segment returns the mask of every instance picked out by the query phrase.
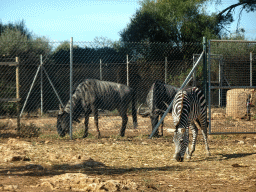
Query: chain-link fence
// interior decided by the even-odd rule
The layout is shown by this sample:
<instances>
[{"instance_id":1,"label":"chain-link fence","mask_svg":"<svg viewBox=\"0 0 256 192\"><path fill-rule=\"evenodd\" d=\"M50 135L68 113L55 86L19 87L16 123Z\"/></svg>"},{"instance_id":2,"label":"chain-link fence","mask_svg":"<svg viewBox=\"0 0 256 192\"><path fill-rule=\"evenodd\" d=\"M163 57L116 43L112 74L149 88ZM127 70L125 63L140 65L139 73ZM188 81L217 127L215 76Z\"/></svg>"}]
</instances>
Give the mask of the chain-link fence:
<instances>
[{"instance_id":1,"label":"chain-link fence","mask_svg":"<svg viewBox=\"0 0 256 192\"><path fill-rule=\"evenodd\" d=\"M210 134L231 133L256 133L256 124L254 123L256 118L256 109L255 111L256 96L255 92L256 86L256 42L254 41L231 41L211 40L209 48L210 50L208 55L209 61L208 67L209 69L209 99L211 104L209 105L210 127Z\"/></svg>"},{"instance_id":2,"label":"chain-link fence","mask_svg":"<svg viewBox=\"0 0 256 192\"><path fill-rule=\"evenodd\" d=\"M136 90L137 104L137 108L141 103L145 103L146 98L152 84L157 80L173 86L180 87L193 65L193 54L200 54L202 51L202 44L194 43L189 43L178 45L167 43L121 43L103 46L89 42L73 42L73 62L72 67L73 75L73 79L72 83L74 91L78 85L86 79L99 79L105 81L109 81L128 85ZM70 46L69 42L44 42L39 45L32 45L33 49L25 48L22 44L14 46L10 46L0 52L0 63L18 57L19 61L19 88L21 111L20 109L21 123L25 123L28 118L37 117L44 118L53 117L56 126L56 116L60 104L65 106L69 99L70 83ZM1 66L1 98L5 98L9 94L15 94L15 89L8 89L5 82L10 82L15 85L15 70L7 70L5 66ZM1 102L1 117L11 116L16 117L16 110L7 107L3 108L2 106L11 103L5 103ZM200 86L200 79L202 79L201 65L197 73L198 81L197 85ZM115 111L102 113L104 115L109 114L113 115L118 113ZM43 124L50 124L46 118ZM147 130L151 130L150 123ZM106 121L112 121L111 118ZM141 124L138 122L140 128Z\"/></svg>"}]
</instances>

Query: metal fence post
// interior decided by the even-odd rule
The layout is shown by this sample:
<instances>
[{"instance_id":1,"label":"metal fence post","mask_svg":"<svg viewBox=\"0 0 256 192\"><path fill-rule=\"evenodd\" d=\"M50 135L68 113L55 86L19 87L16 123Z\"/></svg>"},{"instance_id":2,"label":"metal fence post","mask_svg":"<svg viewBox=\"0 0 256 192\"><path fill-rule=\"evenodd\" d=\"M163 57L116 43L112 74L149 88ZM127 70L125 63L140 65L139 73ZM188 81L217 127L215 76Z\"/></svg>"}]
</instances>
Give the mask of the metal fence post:
<instances>
[{"instance_id":1,"label":"metal fence post","mask_svg":"<svg viewBox=\"0 0 256 192\"><path fill-rule=\"evenodd\" d=\"M193 86L197 86L196 79L196 69L193 74ZM193 67L195 64L195 56L193 53Z\"/></svg>"},{"instance_id":2,"label":"metal fence post","mask_svg":"<svg viewBox=\"0 0 256 192\"><path fill-rule=\"evenodd\" d=\"M41 92L41 117L43 114L43 66L42 68L43 63L42 58L42 53L40 56L41 73L41 82L40 86Z\"/></svg>"},{"instance_id":3,"label":"metal fence post","mask_svg":"<svg viewBox=\"0 0 256 192\"><path fill-rule=\"evenodd\" d=\"M208 51L209 49L208 56L208 105L209 115L208 113L209 119L209 134L211 134L211 40L209 40L209 46Z\"/></svg>"},{"instance_id":4,"label":"metal fence post","mask_svg":"<svg viewBox=\"0 0 256 192\"><path fill-rule=\"evenodd\" d=\"M206 37L203 37L203 53L204 51L203 60L203 89L205 97L207 98L207 41Z\"/></svg>"},{"instance_id":5,"label":"metal fence post","mask_svg":"<svg viewBox=\"0 0 256 192\"><path fill-rule=\"evenodd\" d=\"M250 86L252 86L252 59L253 61L252 56L252 52L250 52Z\"/></svg>"},{"instance_id":6,"label":"metal fence post","mask_svg":"<svg viewBox=\"0 0 256 192\"><path fill-rule=\"evenodd\" d=\"M72 109L73 111L72 107L73 109L72 102L72 91L73 87L72 89L73 79L73 37L71 37L70 42L70 139L72 139L72 112L73 114Z\"/></svg>"},{"instance_id":7,"label":"metal fence post","mask_svg":"<svg viewBox=\"0 0 256 192\"><path fill-rule=\"evenodd\" d=\"M128 54L126 56L127 70L127 86L129 86L129 67Z\"/></svg>"}]
</instances>

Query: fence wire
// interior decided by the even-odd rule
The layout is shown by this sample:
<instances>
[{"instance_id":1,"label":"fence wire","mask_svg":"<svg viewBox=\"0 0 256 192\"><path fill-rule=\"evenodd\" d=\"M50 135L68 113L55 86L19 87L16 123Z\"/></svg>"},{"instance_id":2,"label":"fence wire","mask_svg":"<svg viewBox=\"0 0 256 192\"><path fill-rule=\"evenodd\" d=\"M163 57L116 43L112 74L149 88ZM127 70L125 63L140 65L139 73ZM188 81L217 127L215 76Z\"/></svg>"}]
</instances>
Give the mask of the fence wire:
<instances>
[{"instance_id":1,"label":"fence wire","mask_svg":"<svg viewBox=\"0 0 256 192\"><path fill-rule=\"evenodd\" d=\"M209 100L211 101L210 110L210 134L233 133L256 133L256 128L255 124L256 114L255 106L256 100L256 96L255 92L256 86L256 42L250 41L228 41L212 40L210 43L209 64L210 74L209 78L210 84L210 94Z\"/></svg>"},{"instance_id":2,"label":"fence wire","mask_svg":"<svg viewBox=\"0 0 256 192\"><path fill-rule=\"evenodd\" d=\"M137 108L140 104L145 103L147 95L153 83L158 80L173 86L180 87L193 65L193 54L200 54L202 51L202 45L197 43L188 43L180 45L174 45L170 43L122 43L110 45L105 45L88 42L73 42L73 92L79 84L87 79L97 79L119 83L127 85L135 89L137 98ZM24 44L16 44L16 46L7 45L4 49L0 49L0 62L5 62L11 60L15 60L15 56L19 58L19 92L21 100L20 103L22 109L21 124L25 118L40 117L40 118L51 117L55 118L60 104L66 105L69 99L70 75L70 46L68 42L43 42L24 48ZM15 97L16 91L15 86L16 80L15 75L15 71L5 66L1 66L1 75L0 80L1 98ZM8 116L17 117L16 110L11 107L5 107L11 103L0 102L0 115L3 119ZM197 74L198 82L202 79L201 66ZM111 112L105 112L104 114L117 115L116 111ZM151 128L150 123L147 128L150 134ZM169 121L170 127L173 122ZM110 117L107 122L112 121ZM48 124L46 119L44 124ZM139 127L144 126L139 123ZM201 86L199 82L198 86Z\"/></svg>"}]
</instances>

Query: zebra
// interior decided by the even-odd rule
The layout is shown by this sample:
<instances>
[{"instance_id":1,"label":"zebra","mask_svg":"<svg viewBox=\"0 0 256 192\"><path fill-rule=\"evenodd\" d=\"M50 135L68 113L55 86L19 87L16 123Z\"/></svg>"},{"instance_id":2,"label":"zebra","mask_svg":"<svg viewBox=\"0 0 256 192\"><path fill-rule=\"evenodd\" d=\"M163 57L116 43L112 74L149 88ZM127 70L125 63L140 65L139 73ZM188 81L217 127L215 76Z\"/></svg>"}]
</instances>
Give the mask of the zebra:
<instances>
[{"instance_id":1,"label":"zebra","mask_svg":"<svg viewBox=\"0 0 256 192\"><path fill-rule=\"evenodd\" d=\"M200 89L196 87L191 87L193 88L182 89L178 91L174 98L173 105L172 115L174 123L175 128L173 140L175 144L175 152L174 157L177 161L182 162L184 158L185 151L186 151L188 159L191 159L192 154L195 150L196 141L198 133L198 126L201 130L204 138L206 149L207 155L210 156L209 148L207 140L207 129L208 125L207 120L207 110L205 97L203 93ZM193 137L192 144L190 153L188 148L189 142L189 129L191 129Z\"/></svg>"}]
</instances>

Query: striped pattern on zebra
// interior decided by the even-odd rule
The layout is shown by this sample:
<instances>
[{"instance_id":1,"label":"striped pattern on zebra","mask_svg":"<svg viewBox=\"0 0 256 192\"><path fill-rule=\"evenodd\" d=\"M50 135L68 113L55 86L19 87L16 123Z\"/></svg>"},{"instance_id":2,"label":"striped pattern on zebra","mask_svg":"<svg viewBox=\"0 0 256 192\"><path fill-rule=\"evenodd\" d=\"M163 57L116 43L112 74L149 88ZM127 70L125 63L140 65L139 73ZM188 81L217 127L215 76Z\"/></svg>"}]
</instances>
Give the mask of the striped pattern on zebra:
<instances>
[{"instance_id":1,"label":"striped pattern on zebra","mask_svg":"<svg viewBox=\"0 0 256 192\"><path fill-rule=\"evenodd\" d=\"M196 141L198 133L197 125L201 130L204 138L206 149L207 155L210 156L209 148L207 140L207 126L208 128L207 119L207 110L205 97L203 93L200 89L196 87L191 88L185 89L178 91L174 98L172 114L175 128L174 136L173 140L175 144L175 153L174 157L177 161L182 162L184 158L185 152L187 153L187 158L190 159L192 154L195 150ZM188 148L189 142L189 128L192 132L193 137L191 149L190 153Z\"/></svg>"}]
</instances>

